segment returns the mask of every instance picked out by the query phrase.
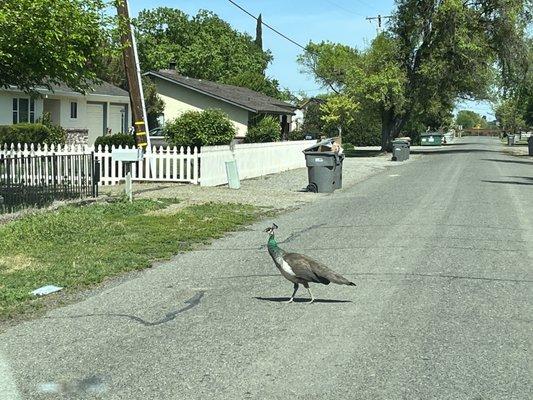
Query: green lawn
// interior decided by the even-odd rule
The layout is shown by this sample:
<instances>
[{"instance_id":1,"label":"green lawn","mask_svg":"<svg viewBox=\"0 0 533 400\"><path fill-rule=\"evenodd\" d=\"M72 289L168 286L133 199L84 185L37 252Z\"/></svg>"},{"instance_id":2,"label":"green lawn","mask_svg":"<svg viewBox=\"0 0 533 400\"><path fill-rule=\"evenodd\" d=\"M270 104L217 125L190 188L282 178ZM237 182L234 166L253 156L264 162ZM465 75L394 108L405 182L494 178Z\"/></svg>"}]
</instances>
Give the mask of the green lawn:
<instances>
[{"instance_id":1,"label":"green lawn","mask_svg":"<svg viewBox=\"0 0 533 400\"><path fill-rule=\"evenodd\" d=\"M221 204L213 203L191 206L172 212L164 209L178 202L174 200L139 200L131 204L124 202L83 206L68 206L53 212L43 212L0 226L0 320L8 318L43 305L43 299L36 299L28 293L40 286L52 284L64 287L67 292L97 284L107 277L148 267L155 260L168 258L197 244L205 243L254 220L260 216L260 211L252 206L233 204Z\"/></svg>"}]
</instances>

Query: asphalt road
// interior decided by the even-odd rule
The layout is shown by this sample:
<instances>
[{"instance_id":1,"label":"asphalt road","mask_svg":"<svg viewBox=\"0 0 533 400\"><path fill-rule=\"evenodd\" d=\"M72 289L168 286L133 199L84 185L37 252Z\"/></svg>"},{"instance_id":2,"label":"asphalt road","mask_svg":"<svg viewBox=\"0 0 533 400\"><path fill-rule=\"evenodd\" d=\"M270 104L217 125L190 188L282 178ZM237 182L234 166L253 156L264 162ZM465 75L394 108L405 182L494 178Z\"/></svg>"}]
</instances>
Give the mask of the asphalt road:
<instances>
[{"instance_id":1,"label":"asphalt road","mask_svg":"<svg viewBox=\"0 0 533 400\"><path fill-rule=\"evenodd\" d=\"M55 310L45 317L16 326L0 336L0 396L1 400L70 398L135 399L417 399L532 399L531 345L533 238L533 160L501 154L502 147L495 139L471 138L452 146L431 150L420 160L381 173L357 185L278 218L280 247L315 257L356 282L358 287L313 286L317 304L279 303L290 295L293 286L279 275L263 246L267 240L262 223L223 239L206 249L188 253L76 304Z\"/></svg>"}]
</instances>

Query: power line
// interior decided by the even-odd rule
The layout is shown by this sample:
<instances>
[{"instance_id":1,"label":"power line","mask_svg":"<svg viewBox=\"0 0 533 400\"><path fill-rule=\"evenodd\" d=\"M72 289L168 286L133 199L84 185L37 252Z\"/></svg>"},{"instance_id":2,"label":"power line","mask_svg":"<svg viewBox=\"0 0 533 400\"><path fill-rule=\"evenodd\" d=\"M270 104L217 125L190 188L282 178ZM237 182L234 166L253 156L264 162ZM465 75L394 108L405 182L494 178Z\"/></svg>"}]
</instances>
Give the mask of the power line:
<instances>
[{"instance_id":1,"label":"power line","mask_svg":"<svg viewBox=\"0 0 533 400\"><path fill-rule=\"evenodd\" d=\"M325 1L336 7L345 11L361 17L365 17L362 15L342 5L330 0ZM361 0L354 0L356 1L363 6L373 10L375 9L375 7L370 5L367 3Z\"/></svg>"},{"instance_id":2,"label":"power line","mask_svg":"<svg viewBox=\"0 0 533 400\"><path fill-rule=\"evenodd\" d=\"M290 42L303 49L304 50L306 50L306 47L300 44L294 40L285 35L276 29L269 25L263 21L261 21L262 25L263 25L282 37ZM232 0L228 0L228 1L239 9L253 18L257 21L259 19L234 1Z\"/></svg>"},{"instance_id":3,"label":"power line","mask_svg":"<svg viewBox=\"0 0 533 400\"><path fill-rule=\"evenodd\" d=\"M353 11L337 3L330 0L326 0L328 3L342 10L355 15L362 17L364 17L364 16Z\"/></svg>"}]
</instances>

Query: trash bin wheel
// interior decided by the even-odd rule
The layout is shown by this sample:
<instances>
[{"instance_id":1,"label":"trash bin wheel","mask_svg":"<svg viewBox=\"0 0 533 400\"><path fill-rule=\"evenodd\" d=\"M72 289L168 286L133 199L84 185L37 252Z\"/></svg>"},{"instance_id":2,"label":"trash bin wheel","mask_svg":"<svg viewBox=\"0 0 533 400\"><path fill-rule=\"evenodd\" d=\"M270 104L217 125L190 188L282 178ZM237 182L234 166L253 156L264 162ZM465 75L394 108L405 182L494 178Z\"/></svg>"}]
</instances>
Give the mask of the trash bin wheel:
<instances>
[{"instance_id":1,"label":"trash bin wheel","mask_svg":"<svg viewBox=\"0 0 533 400\"><path fill-rule=\"evenodd\" d=\"M318 192L318 188L316 184L314 183L309 183L306 189L309 192L316 193Z\"/></svg>"}]
</instances>

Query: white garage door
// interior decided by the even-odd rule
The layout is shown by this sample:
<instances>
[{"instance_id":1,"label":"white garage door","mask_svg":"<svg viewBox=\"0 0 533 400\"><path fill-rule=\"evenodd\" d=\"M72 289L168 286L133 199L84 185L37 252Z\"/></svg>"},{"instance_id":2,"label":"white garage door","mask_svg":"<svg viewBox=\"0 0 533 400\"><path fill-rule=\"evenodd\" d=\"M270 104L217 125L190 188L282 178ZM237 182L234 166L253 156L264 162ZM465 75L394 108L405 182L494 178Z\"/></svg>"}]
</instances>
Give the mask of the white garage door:
<instances>
[{"instance_id":1,"label":"white garage door","mask_svg":"<svg viewBox=\"0 0 533 400\"><path fill-rule=\"evenodd\" d=\"M109 121L108 126L112 131L113 134L119 133L123 133L125 129L123 123L125 112L125 107L117 105L110 105Z\"/></svg>"},{"instance_id":2,"label":"white garage door","mask_svg":"<svg viewBox=\"0 0 533 400\"><path fill-rule=\"evenodd\" d=\"M103 104L87 104L87 122L89 135L88 136L88 144L90 145L94 144L96 138L103 135L104 131L104 108Z\"/></svg>"}]
</instances>

